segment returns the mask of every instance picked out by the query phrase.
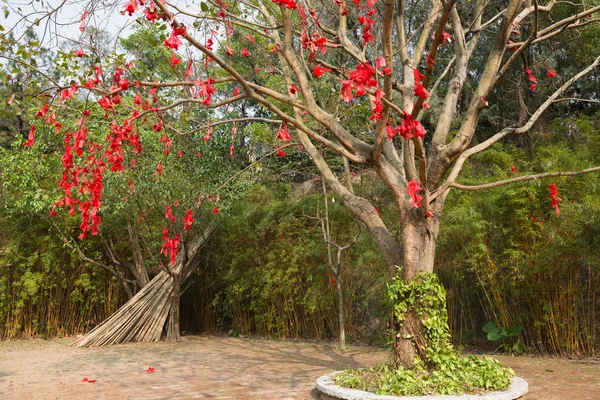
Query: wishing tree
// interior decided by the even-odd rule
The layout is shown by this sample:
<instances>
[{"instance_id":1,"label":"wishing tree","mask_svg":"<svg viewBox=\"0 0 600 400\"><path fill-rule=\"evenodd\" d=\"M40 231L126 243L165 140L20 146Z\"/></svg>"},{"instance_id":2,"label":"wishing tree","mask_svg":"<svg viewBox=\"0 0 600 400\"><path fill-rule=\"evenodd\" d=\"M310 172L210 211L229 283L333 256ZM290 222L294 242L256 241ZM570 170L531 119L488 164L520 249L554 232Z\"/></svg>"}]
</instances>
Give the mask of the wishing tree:
<instances>
[{"instance_id":1,"label":"wishing tree","mask_svg":"<svg viewBox=\"0 0 600 400\"><path fill-rule=\"evenodd\" d=\"M169 61L180 79L156 81L136 75L135 61L120 57L102 57L88 67L74 70L70 81L60 80L23 60L21 65L39 73L50 85L37 97L42 100L35 124L49 126L65 136L63 194L52 213L63 207L81 215L82 236L97 234L100 223L103 173L125 169L125 155L142 151L137 126L145 121L167 137L180 132L165 122L167 116L185 112L192 106L215 109L220 119L203 127L204 140L210 140L214 126L252 121L279 125L275 137L280 157L294 136L343 205L366 225L379 247L391 274L411 282L420 271L433 272L436 243L445 201L451 189L474 191L549 177L572 176L600 170L600 166L578 171L558 171L519 176L472 187L456 182L466 161L504 139L529 132L543 113L561 101L586 101L565 93L600 65L600 56L593 54L586 67L563 77L543 57L545 45L560 36L586 28L599 20L600 6L588 2L563 4L554 0L541 4L535 0L484 1L328 0L269 0L182 2L130 0L117 10L139 24L164 34L160 44L170 51ZM352 166L372 169L393 196L400 216L399 233L394 235L370 200L355 194L329 164L327 154L341 154ZM499 123L495 135L478 136L479 118L492 104L496 88L515 82L527 82L526 91L548 93L531 101L530 112L524 119ZM411 366L416 355L424 357L421 325L415 313L408 313L397 329L394 357L398 365ZM77 95L90 98L74 133L61 128L60 114ZM253 114L240 118L227 118L229 105L248 100L269 113L270 119ZM80 31L84 32L97 11L94 2L78 2ZM86 127L92 118L109 122L104 141L91 141ZM163 249L173 263L180 248L179 235L165 231ZM98 52L93 43L75 40L80 49L72 53L74 64ZM559 187L550 184L549 200L559 214ZM58 8L48 10L37 26L46 18L54 20L62 7L76 7L64 0ZM32 124L26 146L34 146L36 125ZM6 58L17 59L6 51ZM158 163L157 174L163 173Z\"/></svg>"}]
</instances>

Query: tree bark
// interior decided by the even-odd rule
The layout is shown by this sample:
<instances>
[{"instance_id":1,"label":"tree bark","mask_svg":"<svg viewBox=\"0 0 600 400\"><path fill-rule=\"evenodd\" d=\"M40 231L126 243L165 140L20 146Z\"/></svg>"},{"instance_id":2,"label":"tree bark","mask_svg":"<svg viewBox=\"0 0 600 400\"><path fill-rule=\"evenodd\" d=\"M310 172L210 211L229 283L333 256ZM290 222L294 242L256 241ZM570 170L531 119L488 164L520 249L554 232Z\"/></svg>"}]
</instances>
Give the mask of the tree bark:
<instances>
[{"instance_id":1,"label":"tree bark","mask_svg":"<svg viewBox=\"0 0 600 400\"><path fill-rule=\"evenodd\" d=\"M410 282L421 270L432 274L434 266L435 251L439 229L439 218L424 218L419 215L420 210L414 209L402 216L401 225L402 258L403 276Z\"/></svg>"},{"instance_id":2,"label":"tree bark","mask_svg":"<svg viewBox=\"0 0 600 400\"><path fill-rule=\"evenodd\" d=\"M394 321L394 326L396 334L394 345L394 366L397 368L401 366L408 369L413 367L417 356L426 361L426 354L425 349L427 345L423 327L416 313L413 309L407 313L403 322Z\"/></svg>"},{"instance_id":3,"label":"tree bark","mask_svg":"<svg viewBox=\"0 0 600 400\"><path fill-rule=\"evenodd\" d=\"M346 181L346 185L348 189L351 194L354 194L354 190L353 188L351 172L349 163L348 158L342 155L342 159L344 168L344 172Z\"/></svg>"},{"instance_id":4,"label":"tree bark","mask_svg":"<svg viewBox=\"0 0 600 400\"><path fill-rule=\"evenodd\" d=\"M325 219L321 219L321 223L325 241L327 245L328 259L329 268L335 275L335 281L338 304L338 318L339 340L340 347L342 350L346 350L344 323L344 307L343 292L341 282L342 254L343 250L351 246L341 247L339 245L332 243L330 231L329 216L329 211L327 193L327 189L324 178L322 181L322 187L324 198L324 203ZM332 251L332 245L335 245L337 249L337 260L335 268ZM349 165L346 172L350 188L351 184L349 174ZM342 156L346 163L347 165L347 159Z\"/></svg>"},{"instance_id":5,"label":"tree bark","mask_svg":"<svg viewBox=\"0 0 600 400\"><path fill-rule=\"evenodd\" d=\"M433 273L436 243L439 230L439 218L423 218L419 216L419 210L415 209L404 215L402 219L402 255L403 261L402 270L398 271L408 282L412 281L419 272L424 271L428 273ZM408 310L403 322L394 321L395 340L394 347L394 366L409 368L414 367L415 357L420 357L426 364L427 360L426 349L428 345L424 329L415 310Z\"/></svg>"},{"instance_id":6,"label":"tree bark","mask_svg":"<svg viewBox=\"0 0 600 400\"><path fill-rule=\"evenodd\" d=\"M343 292L341 282L341 267L338 263L338 267L336 277L336 288L338 299L338 313L339 335L339 342L341 350L346 350L346 344L344 324L344 305Z\"/></svg>"},{"instance_id":7,"label":"tree bark","mask_svg":"<svg viewBox=\"0 0 600 400\"><path fill-rule=\"evenodd\" d=\"M146 267L144 265L144 260L139 242L139 239L137 233L128 221L127 228L131 246L131 249L134 261L134 267L133 272L140 288L144 287L150 280L148 274Z\"/></svg>"}]
</instances>

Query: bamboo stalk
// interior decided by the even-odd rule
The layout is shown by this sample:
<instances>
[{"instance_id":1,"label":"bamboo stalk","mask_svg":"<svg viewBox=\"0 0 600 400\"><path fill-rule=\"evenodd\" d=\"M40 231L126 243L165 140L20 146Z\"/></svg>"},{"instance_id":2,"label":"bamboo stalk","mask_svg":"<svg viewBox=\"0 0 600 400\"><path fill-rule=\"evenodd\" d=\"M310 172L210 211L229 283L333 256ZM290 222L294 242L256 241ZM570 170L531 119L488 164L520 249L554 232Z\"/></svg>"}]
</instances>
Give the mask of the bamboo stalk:
<instances>
[{"instance_id":1,"label":"bamboo stalk","mask_svg":"<svg viewBox=\"0 0 600 400\"><path fill-rule=\"evenodd\" d=\"M159 341L162 336L163 329L168 318L172 302L176 300L172 298L173 289L173 277L164 271L162 271L116 312L88 333L71 344L75 347L101 346L127 342L146 342ZM207 239L214 229L214 224L210 224L202 234L198 235L191 240L187 251L191 255L189 262L192 262L195 255L205 244ZM175 265L171 269L172 274L187 275L188 265L184 265L184 258L181 252L177 257Z\"/></svg>"}]
</instances>

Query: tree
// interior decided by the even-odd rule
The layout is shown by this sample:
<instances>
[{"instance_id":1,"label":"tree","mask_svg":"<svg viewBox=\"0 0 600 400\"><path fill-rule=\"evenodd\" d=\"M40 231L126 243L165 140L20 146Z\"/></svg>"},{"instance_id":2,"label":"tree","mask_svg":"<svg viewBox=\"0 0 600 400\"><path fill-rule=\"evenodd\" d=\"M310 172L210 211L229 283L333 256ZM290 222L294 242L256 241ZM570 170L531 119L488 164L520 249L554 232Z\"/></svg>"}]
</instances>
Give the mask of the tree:
<instances>
[{"instance_id":1,"label":"tree","mask_svg":"<svg viewBox=\"0 0 600 400\"><path fill-rule=\"evenodd\" d=\"M530 132L542 114L558 103L574 83L596 69L600 62L598 54L587 54L586 66L562 78L535 57L545 45L560 36L586 29L598 21L599 6L584 2L564 4L551 0L544 4L528 0L458 2L454 1L356 0L351 4L343 0L313 2L302 0L258 0L246 2L213 1L201 2L199 11L160 1L129 0L121 12L163 33L163 45L171 51L171 65L186 69L177 79L157 82L136 78L136 68L123 57L113 57L115 72L112 80L101 68L76 74L71 82L50 81L60 90L62 100L54 99L53 108L68 103L79 89L91 92L93 118L114 118L109 143L97 143L105 152L94 155L119 170L122 142L129 140L146 118L155 118L155 130L164 129L163 119L174 115L184 107L195 105L224 110L217 117L225 116L229 105L246 100L270 112L270 120L257 114L206 124L203 128L208 140L215 125L255 120L281 124L276 136L279 143L289 142L291 129L327 184L350 212L363 222L378 243L391 275L399 274L410 283L421 271L433 273L436 242L446 197L451 189L478 190L548 177L573 176L600 170L599 166L577 171L545 172L470 187L456 181L466 162L498 141ZM350 192L328 163L327 152L339 153L355 166L373 169L394 197L400 217L397 236L385 223L374 206L366 199ZM498 88L510 85L509 72L527 82L530 93L549 88L549 96L531 99L532 114L493 125L481 131L480 121ZM421 324L415 312L408 312L403 322L396 325L395 363L410 367L417 355L426 360ZM550 200L558 213L559 190L550 184ZM90 5L81 16L80 26L83 31L93 9ZM184 88L156 96L156 89ZM135 93L133 105L120 97ZM156 99L151 103L141 97L146 91ZM586 101L573 94L567 95L568 101ZM25 67L36 70L35 66L22 62Z\"/></svg>"},{"instance_id":2,"label":"tree","mask_svg":"<svg viewBox=\"0 0 600 400\"><path fill-rule=\"evenodd\" d=\"M167 326L165 337L169 340L179 340L179 318L166 316L179 314L179 295L185 290L185 282L198 265L198 253L212 230L202 226L207 219L199 212L203 201L197 194L199 187L210 191L231 176L234 161L226 159L212 165L198 165L197 141L172 139L154 125L139 128L137 134L144 137L144 152L139 141L127 159L111 156L122 167L119 174L102 174L105 167L102 160L84 155L92 152L93 146L85 147L104 135L102 119L82 118L82 110L87 108L88 98L74 96L67 107L56 111L47 104L41 108L32 97L48 79L36 80L37 68L21 71L14 65L20 62L16 58L6 65L12 73L3 76L11 85L6 89L8 104L6 115L19 116L21 123L7 118L6 132L1 132L2 138L13 144L5 151L0 151L0 179L3 183L3 210L8 215L34 218L42 228L50 226L57 239L73 256L94 267L104 269L122 282L126 295L130 299L149 283L151 278L163 271L170 279L160 276L145 293L158 296L164 308L152 303L146 313L137 313L138 329L146 323L152 327L137 337L160 339L163 325ZM88 28L86 35L95 45L93 53L82 54L79 66L71 63L80 49L69 42L60 44L69 51L46 52L29 43L37 38L27 32L27 46L20 46L16 52L30 66L39 65L44 58L52 61L50 69L55 80L72 79L72 74L94 67L110 46L107 34ZM95 329L93 338L82 338L81 342L90 345L125 338L135 341L136 335L127 335L131 325L123 330L111 330L109 339L103 335L101 326ZM72 204L68 214L58 215L56 203L58 181L63 189L81 184L79 194L62 195ZM155 57L150 68L138 67L139 75L156 68L163 77L173 73L167 57ZM107 204L102 209L103 231L92 244L79 241L93 231L92 225L100 223L100 217L94 217L101 199ZM216 158L214 152L220 152L223 146L217 138L201 149L204 157ZM142 31L130 40L142 38L159 43L159 39ZM61 160L56 150L73 140L72 145ZM160 232L175 231L172 238L160 244ZM159 168L177 175L177 182L162 176ZM121 313L111 323L130 320L131 315ZM34 118L42 122L31 130L27 121ZM184 252L173 251L165 244L176 243ZM57 133L71 130L75 125L78 133L67 132L63 139ZM76 209L83 214L77 224L73 216ZM33 148L20 154L23 142ZM93 191L91 201L79 202ZM14 131L19 131L20 140L14 141ZM239 190L239 185L230 185L229 190ZM192 117L201 117L207 114L201 111ZM30 229L22 225L14 229ZM109 180L109 185L103 185L103 180ZM139 305L138 296L132 302ZM149 58L156 55L143 53ZM163 297L165 291L172 295ZM37 146L30 146L37 139Z\"/></svg>"},{"instance_id":3,"label":"tree","mask_svg":"<svg viewBox=\"0 0 600 400\"><path fill-rule=\"evenodd\" d=\"M342 255L344 251L350 249L356 242L363 230L361 228L349 244L343 246L332 239L330 227L329 209L327 191L325 181L321 179L323 193L324 207L324 218L318 217L325 242L327 246L327 256L328 266L327 275L331 283L335 284L337 297L338 309L339 345L342 350L346 350L344 307L344 300L342 284ZM348 189L353 192L351 181L348 181ZM332 247L337 248L336 256L334 261L333 251ZM329 275L333 272L333 276Z\"/></svg>"}]
</instances>

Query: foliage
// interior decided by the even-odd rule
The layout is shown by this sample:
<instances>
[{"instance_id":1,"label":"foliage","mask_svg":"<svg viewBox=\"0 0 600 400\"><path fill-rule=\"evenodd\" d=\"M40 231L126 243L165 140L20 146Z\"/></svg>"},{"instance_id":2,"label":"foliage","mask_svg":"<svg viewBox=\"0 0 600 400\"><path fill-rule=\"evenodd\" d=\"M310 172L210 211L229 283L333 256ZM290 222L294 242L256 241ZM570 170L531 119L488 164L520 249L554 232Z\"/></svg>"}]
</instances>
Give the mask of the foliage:
<instances>
[{"instance_id":1,"label":"foliage","mask_svg":"<svg viewBox=\"0 0 600 400\"><path fill-rule=\"evenodd\" d=\"M0 339L9 339L17 337L53 337L85 332L114 312L123 302L124 296L121 290L121 282L104 271L93 267L72 257L68 249L63 247L61 242L53 239L50 226L42 221L36 221L24 216L0 219L0 226L3 230L2 249L0 256ZM21 233L17 227L24 227ZM11 236L14 240L6 239Z\"/></svg>"},{"instance_id":2,"label":"foliage","mask_svg":"<svg viewBox=\"0 0 600 400\"><path fill-rule=\"evenodd\" d=\"M380 366L363 370L359 369L344 371L336 376L336 385L372 391L377 394L410 395L480 393L491 390L502 390L508 387L514 373L511 369L503 367L495 360L487 357L481 358L475 356L463 357L455 351L450 342L450 334L447 321L446 292L434 274L420 272L411 283L396 278L388 286L388 295L393 304L395 318L402 322L407 312L414 310L425 330L424 336L427 343L426 351L427 361L417 358L413 368L407 369L401 366L395 369L387 365Z\"/></svg>"},{"instance_id":3,"label":"foliage","mask_svg":"<svg viewBox=\"0 0 600 400\"><path fill-rule=\"evenodd\" d=\"M317 192L297 198L290 184L276 183L253 186L246 194L220 217L220 229L210 250L207 266L202 269L198 278L201 284L189 293L189 300L193 302L195 296L209 296L203 303L211 302L211 309L220 331L283 338L296 338L327 339L337 336L335 288L327 268L326 249L319 222L314 219L323 197ZM385 284L380 276L383 266L373 241L366 235L362 235L355 246L343 255L347 267L342 278L346 298L347 324L350 340L378 341L377 333L384 327L369 332L361 325L380 315L372 315L367 309L380 302L379 296ZM352 226L354 221L338 202L330 203L330 216L333 228L332 236L341 241L352 239L356 231Z\"/></svg>"},{"instance_id":4,"label":"foliage","mask_svg":"<svg viewBox=\"0 0 600 400\"><path fill-rule=\"evenodd\" d=\"M518 337L523 330L522 326L513 326L500 328L496 322L489 322L481 329L487 333L487 339L493 342L502 339L502 343L499 347L510 353L522 353L525 349L523 344Z\"/></svg>"},{"instance_id":5,"label":"foliage","mask_svg":"<svg viewBox=\"0 0 600 400\"><path fill-rule=\"evenodd\" d=\"M448 291L449 310L453 334L458 342L468 345L486 345L481 328L489 321L496 321L500 327L523 326L518 340L527 348L559 354L593 354L598 345L598 327L592 323L600 311L596 302L600 276L598 252L600 224L600 188L595 176L583 176L576 179L558 178L551 181L525 183L504 188L483 191L474 196L468 193L452 192L442 222L446 228L440 233L436 269ZM489 182L491 175L506 178L519 174L524 175L542 170L559 170L565 168L585 168L600 162L597 144L599 139L598 116L582 116L578 119L556 119L538 133L544 140L535 144L533 158L528 158L525 149L515 143L497 147L484 157L478 157L467 170L463 179L470 184ZM550 205L548 185L553 182L560 186L562 199L559 217ZM514 164L516 172L510 170Z\"/></svg>"},{"instance_id":6,"label":"foliage","mask_svg":"<svg viewBox=\"0 0 600 400\"><path fill-rule=\"evenodd\" d=\"M88 144L76 164L85 169L92 143L104 140L109 123L103 119L103 111L90 106L90 96L76 96L56 113L62 127L58 128L36 115L49 97L30 96L48 82L12 60L1 68L13 68L10 74L2 74L1 94L7 105L0 113L3 118L0 127L0 235L0 322L3 326L0 337L43 336L81 333L103 320L127 299L122 283L117 277L82 259L82 255L115 271L126 279L135 279L119 262L132 264L135 260L131 240L134 236L143 250L143 266L153 277L160 269L160 233L166 225L171 232L182 230L186 209L194 207L196 220L191 229L204 228L216 201L222 206L253 181L253 169L220 191L220 198L205 195L216 191L246 159L222 156L230 152L229 131L218 128L209 143L197 137L190 139L153 130L153 121L141 121L137 126L143 153L124 153L123 172L105 171L102 182L103 205L98 214L102 219L102 227L98 236L86 241L77 239L80 219L66 213L55 214L52 206L65 196L57 184L64 175L61 160L65 146L61 133L78 130L82 122L82 114L89 111L91 117L86 122ZM53 78L68 81L97 63L106 65L107 58L102 57L110 46L104 33L87 31L86 35L94 35L98 52L77 60L69 43L54 52L36 48L36 44L12 48L1 54L17 56L34 66L51 68ZM141 75L145 67L159 69L164 76L168 76L168 61L157 59L149 67L143 64L152 54L145 54L139 69ZM188 121L176 121L182 129L206 117L206 111L187 114ZM35 146L23 147L30 125L37 125ZM171 206L177 221L165 220L165 206ZM73 191L73 199L85 198L85 191ZM153 32L138 33L150 41ZM89 178L82 169L81 182ZM107 248L111 250L117 261L108 256ZM139 50L130 44L125 51ZM157 173L157 164L162 166L163 174ZM203 207L198 206L202 197L206 200ZM29 31L27 35L34 41L35 36ZM105 73L114 72L111 65ZM158 95L170 96L167 91Z\"/></svg>"}]
</instances>

